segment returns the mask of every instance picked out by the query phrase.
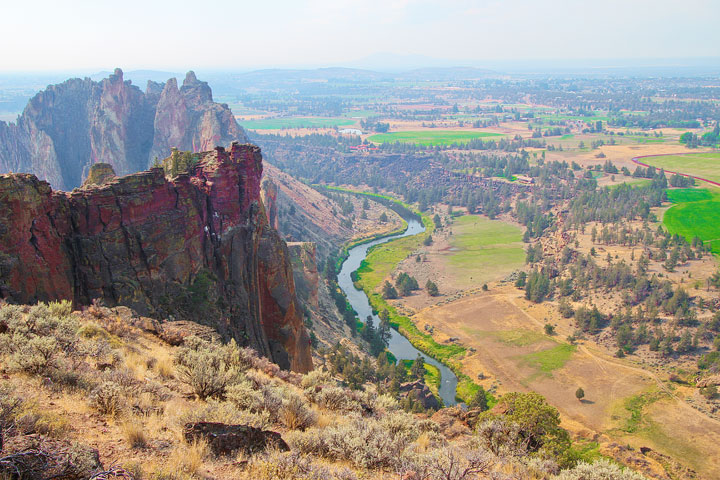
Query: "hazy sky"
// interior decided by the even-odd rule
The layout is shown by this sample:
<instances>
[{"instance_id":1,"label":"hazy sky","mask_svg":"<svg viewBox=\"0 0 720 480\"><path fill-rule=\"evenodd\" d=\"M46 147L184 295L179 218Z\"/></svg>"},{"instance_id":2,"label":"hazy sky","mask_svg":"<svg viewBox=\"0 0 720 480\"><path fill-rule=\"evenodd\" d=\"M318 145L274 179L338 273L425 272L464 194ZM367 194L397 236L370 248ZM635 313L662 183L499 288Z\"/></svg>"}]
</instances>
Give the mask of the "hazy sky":
<instances>
[{"instance_id":1,"label":"hazy sky","mask_svg":"<svg viewBox=\"0 0 720 480\"><path fill-rule=\"evenodd\" d=\"M273 0L197 0L189 1L141 0L3 0L0 12L0 71L31 70L110 69L118 65L124 69L248 68L297 65L312 66L344 64L379 52L423 55L461 61L509 59L720 57L720 0Z\"/></svg>"}]
</instances>

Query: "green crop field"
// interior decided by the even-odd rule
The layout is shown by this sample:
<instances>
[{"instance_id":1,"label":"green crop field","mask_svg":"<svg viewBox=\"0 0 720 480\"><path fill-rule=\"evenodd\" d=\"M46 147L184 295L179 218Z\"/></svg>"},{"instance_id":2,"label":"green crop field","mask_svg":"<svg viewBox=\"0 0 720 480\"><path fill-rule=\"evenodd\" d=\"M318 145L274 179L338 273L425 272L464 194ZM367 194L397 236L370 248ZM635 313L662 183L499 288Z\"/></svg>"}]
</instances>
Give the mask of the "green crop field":
<instances>
[{"instance_id":1,"label":"green crop field","mask_svg":"<svg viewBox=\"0 0 720 480\"><path fill-rule=\"evenodd\" d=\"M534 368L537 371L527 380L531 380L543 375L551 376L553 371L563 367L570 359L572 355L576 350L576 346L564 343L554 347L525 355L520 357L522 363L526 364Z\"/></svg>"},{"instance_id":2,"label":"green crop field","mask_svg":"<svg viewBox=\"0 0 720 480\"><path fill-rule=\"evenodd\" d=\"M450 145L454 143L467 143L471 140L482 138L495 137L501 137L504 135L488 132L466 131L423 130L425 131L403 131L372 135L369 140L376 143L393 143L397 142L406 143L411 143L430 146L433 145Z\"/></svg>"},{"instance_id":3,"label":"green crop field","mask_svg":"<svg viewBox=\"0 0 720 480\"><path fill-rule=\"evenodd\" d=\"M239 122L243 128L250 130L270 130L288 128L317 128L324 127L345 126L354 125L357 121L346 118L303 117L289 117L287 118L274 118L243 121Z\"/></svg>"},{"instance_id":4,"label":"green crop field","mask_svg":"<svg viewBox=\"0 0 720 480\"><path fill-rule=\"evenodd\" d=\"M663 218L663 222L669 232L683 235L689 242L696 236L705 242L710 242L714 253L720 253L720 189L672 189L667 191L668 200L676 204L666 211Z\"/></svg>"},{"instance_id":5,"label":"green crop field","mask_svg":"<svg viewBox=\"0 0 720 480\"><path fill-rule=\"evenodd\" d=\"M342 117L355 118L365 118L379 115L378 112L371 110L351 110L344 113Z\"/></svg>"},{"instance_id":6,"label":"green crop field","mask_svg":"<svg viewBox=\"0 0 720 480\"><path fill-rule=\"evenodd\" d=\"M541 114L536 116L544 120L567 121L583 121L587 123L593 123L598 121L607 122L610 117L604 115L600 116L579 116L575 115L555 114Z\"/></svg>"},{"instance_id":7,"label":"green crop field","mask_svg":"<svg viewBox=\"0 0 720 480\"><path fill-rule=\"evenodd\" d=\"M641 159L646 164L672 171L698 176L713 181L720 182L720 152L710 152L706 153L699 153L676 155L671 155L652 157Z\"/></svg>"},{"instance_id":8,"label":"green crop field","mask_svg":"<svg viewBox=\"0 0 720 480\"><path fill-rule=\"evenodd\" d=\"M472 215L467 215L457 218L453 223L453 234L450 238L451 249L446 261L450 272L461 283L475 284L499 278L524 265L525 254L522 242L522 229L517 226L484 217Z\"/></svg>"}]
</instances>

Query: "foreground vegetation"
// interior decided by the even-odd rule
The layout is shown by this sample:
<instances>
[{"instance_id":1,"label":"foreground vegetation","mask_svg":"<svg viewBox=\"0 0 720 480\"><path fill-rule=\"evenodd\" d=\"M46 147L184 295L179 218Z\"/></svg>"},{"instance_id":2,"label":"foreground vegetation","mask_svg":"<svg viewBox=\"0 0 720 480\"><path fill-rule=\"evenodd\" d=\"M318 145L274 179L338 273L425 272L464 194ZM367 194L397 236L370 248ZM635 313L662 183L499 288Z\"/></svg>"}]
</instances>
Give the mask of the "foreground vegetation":
<instances>
[{"instance_id":1,"label":"foreground vegetation","mask_svg":"<svg viewBox=\"0 0 720 480\"><path fill-rule=\"evenodd\" d=\"M510 394L498 400L504 407L498 412L477 411L474 421L456 420L454 434L440 423L403 412L395 399L368 389L348 390L329 374L317 370L306 375L284 372L251 350L217 342L209 328L193 327L206 339L189 334L175 347L160 339L171 331L171 323L159 329L125 310L115 310L96 305L83 312L72 313L69 302L30 306L0 305L0 362L3 378L0 387L0 477L27 479L163 479L228 478L267 480L294 479L421 478L425 480L470 480L512 472L513 478L642 480L641 476L604 461L585 463L587 449L572 447L567 432L559 426L559 414L537 394ZM215 422L223 428L256 428L254 440L231 447L218 437L189 435L200 422ZM281 431L281 438L268 430Z\"/></svg>"}]
</instances>

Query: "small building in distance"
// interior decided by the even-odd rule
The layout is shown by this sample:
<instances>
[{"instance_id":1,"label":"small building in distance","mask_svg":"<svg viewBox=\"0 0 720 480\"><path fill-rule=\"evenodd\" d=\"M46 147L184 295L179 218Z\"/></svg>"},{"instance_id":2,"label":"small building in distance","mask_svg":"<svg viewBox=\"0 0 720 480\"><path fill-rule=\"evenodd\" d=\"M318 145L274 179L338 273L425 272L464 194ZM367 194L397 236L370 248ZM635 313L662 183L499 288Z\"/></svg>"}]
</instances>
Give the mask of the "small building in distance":
<instances>
[{"instance_id":1,"label":"small building in distance","mask_svg":"<svg viewBox=\"0 0 720 480\"><path fill-rule=\"evenodd\" d=\"M516 177L519 183L526 185L530 185L534 184L534 178L523 175L517 175Z\"/></svg>"}]
</instances>

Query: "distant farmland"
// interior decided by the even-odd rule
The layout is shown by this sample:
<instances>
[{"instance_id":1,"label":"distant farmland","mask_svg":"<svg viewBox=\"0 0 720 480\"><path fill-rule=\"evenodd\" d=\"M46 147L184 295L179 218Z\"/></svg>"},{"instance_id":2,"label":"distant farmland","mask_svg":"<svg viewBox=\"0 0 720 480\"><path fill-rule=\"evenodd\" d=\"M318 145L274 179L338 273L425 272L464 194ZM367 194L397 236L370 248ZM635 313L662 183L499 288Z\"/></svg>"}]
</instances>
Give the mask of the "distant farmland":
<instances>
[{"instance_id":1,"label":"distant farmland","mask_svg":"<svg viewBox=\"0 0 720 480\"><path fill-rule=\"evenodd\" d=\"M403 131L372 135L369 140L376 143L393 143L397 142L406 143L411 143L430 146L439 145L447 145L465 143L475 139L491 137L502 137L502 134L486 132L468 131L422 130L424 131Z\"/></svg>"},{"instance_id":2,"label":"distant farmland","mask_svg":"<svg viewBox=\"0 0 720 480\"><path fill-rule=\"evenodd\" d=\"M307 117L306 117L289 117L285 118L274 118L243 121L238 121L243 128L250 130L274 130L286 128L331 128L337 126L345 126L354 125L357 121L346 118Z\"/></svg>"},{"instance_id":3,"label":"distant farmland","mask_svg":"<svg viewBox=\"0 0 720 480\"><path fill-rule=\"evenodd\" d=\"M665 155L640 158L642 162L655 167L700 177L720 183L720 152L709 152L707 153L698 153L674 155Z\"/></svg>"},{"instance_id":4,"label":"distant farmland","mask_svg":"<svg viewBox=\"0 0 720 480\"><path fill-rule=\"evenodd\" d=\"M670 233L676 233L683 236L690 242L696 236L705 242L711 242L713 253L720 253L720 191L716 189L675 189L667 191L668 200L676 204L664 213L663 222Z\"/></svg>"}]
</instances>

